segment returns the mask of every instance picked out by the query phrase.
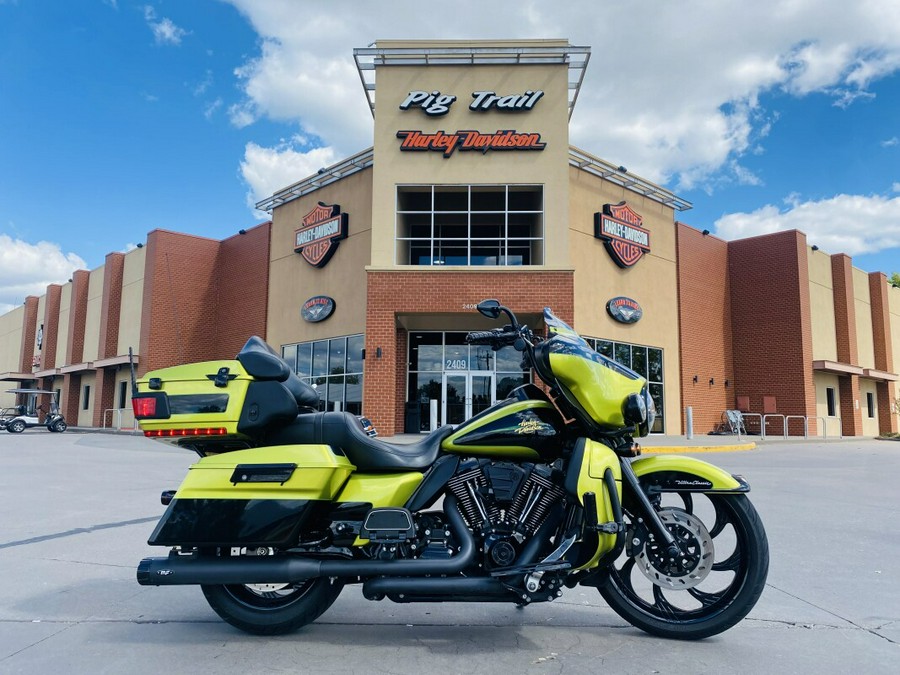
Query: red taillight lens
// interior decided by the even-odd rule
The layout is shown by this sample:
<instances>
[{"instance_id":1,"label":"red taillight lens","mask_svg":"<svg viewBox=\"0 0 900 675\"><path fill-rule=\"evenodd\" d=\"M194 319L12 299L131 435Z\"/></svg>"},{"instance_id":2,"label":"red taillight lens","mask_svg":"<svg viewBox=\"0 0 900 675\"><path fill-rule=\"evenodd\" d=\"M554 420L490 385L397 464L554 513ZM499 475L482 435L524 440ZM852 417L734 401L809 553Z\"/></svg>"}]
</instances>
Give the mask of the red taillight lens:
<instances>
[{"instance_id":1,"label":"red taillight lens","mask_svg":"<svg viewBox=\"0 0 900 675\"><path fill-rule=\"evenodd\" d=\"M134 397L132 400L133 409L135 417L139 419L144 418L151 418L156 416L157 397Z\"/></svg>"},{"instance_id":2,"label":"red taillight lens","mask_svg":"<svg viewBox=\"0 0 900 675\"><path fill-rule=\"evenodd\" d=\"M201 436L228 435L228 429L221 427L215 428L193 428L171 429L145 430L143 434L147 437L170 437Z\"/></svg>"}]
</instances>

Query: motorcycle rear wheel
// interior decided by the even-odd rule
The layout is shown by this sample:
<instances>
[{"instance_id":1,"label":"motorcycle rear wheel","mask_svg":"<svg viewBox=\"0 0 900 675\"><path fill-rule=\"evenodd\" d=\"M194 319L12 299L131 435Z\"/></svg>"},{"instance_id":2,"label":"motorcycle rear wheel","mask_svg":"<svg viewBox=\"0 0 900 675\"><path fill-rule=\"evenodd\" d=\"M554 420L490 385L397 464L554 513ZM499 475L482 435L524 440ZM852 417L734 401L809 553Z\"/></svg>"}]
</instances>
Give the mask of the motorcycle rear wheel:
<instances>
[{"instance_id":1,"label":"motorcycle rear wheel","mask_svg":"<svg viewBox=\"0 0 900 675\"><path fill-rule=\"evenodd\" d=\"M769 559L766 535L757 512L745 495L712 495L683 493L677 496L681 503L676 506L662 506L672 516L666 526L681 540L694 549L697 555L710 555L709 564L699 562L698 573L683 577L666 573L665 560L654 554L649 543L632 552L632 556L623 553L610 569L606 582L599 587L601 595L616 613L634 626L656 636L686 640L702 639L725 631L743 619L755 605L765 586Z\"/></svg>"},{"instance_id":2,"label":"motorcycle rear wheel","mask_svg":"<svg viewBox=\"0 0 900 675\"><path fill-rule=\"evenodd\" d=\"M315 620L329 608L337 598L343 587L343 582L325 577L307 580L293 584L267 586L262 584L252 585L202 585L201 588L211 608L224 620L233 626L248 633L259 635L274 635L290 633Z\"/></svg>"}]
</instances>

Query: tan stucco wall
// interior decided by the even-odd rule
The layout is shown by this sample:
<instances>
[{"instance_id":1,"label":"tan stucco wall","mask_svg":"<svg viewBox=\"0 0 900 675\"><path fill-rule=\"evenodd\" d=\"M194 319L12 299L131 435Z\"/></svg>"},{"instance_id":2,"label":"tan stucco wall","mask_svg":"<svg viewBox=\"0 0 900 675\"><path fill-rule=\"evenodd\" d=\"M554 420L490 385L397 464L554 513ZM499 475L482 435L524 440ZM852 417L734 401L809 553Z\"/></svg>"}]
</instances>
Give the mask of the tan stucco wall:
<instances>
[{"instance_id":1,"label":"tan stucco wall","mask_svg":"<svg viewBox=\"0 0 900 675\"><path fill-rule=\"evenodd\" d=\"M22 331L25 310L24 306L19 306L7 313L0 316L0 372L19 372L21 368L21 351ZM6 389L17 387L18 382L10 381L2 381L0 385L0 408L15 405L15 395L5 393Z\"/></svg>"},{"instance_id":2,"label":"tan stucco wall","mask_svg":"<svg viewBox=\"0 0 900 675\"><path fill-rule=\"evenodd\" d=\"M378 68L374 144L375 157L374 172L372 264L379 267L395 266L395 216L396 186L402 184L537 184L544 185L545 203L545 266L568 266L568 93L566 65L507 65L468 66L383 66ZM402 152L397 134L399 130L416 130L428 133L476 130L482 133L495 133L500 130L540 133L546 147L540 151L521 151L455 152L447 158L437 151ZM500 95L521 94L528 90L545 92L532 110L512 113L495 110L477 112L469 109L474 91L493 91ZM455 95L457 99L444 116L430 117L417 107L403 111L399 107L410 92L418 90ZM419 46L423 44L379 41L376 47ZM454 42L453 46L478 46L474 43ZM565 40L544 43L563 47Z\"/></svg>"},{"instance_id":3,"label":"tan stucco wall","mask_svg":"<svg viewBox=\"0 0 900 675\"><path fill-rule=\"evenodd\" d=\"M94 270L90 273L89 280L85 330L82 361L86 363L92 362L98 358L99 348L99 336L101 317L103 288L105 265Z\"/></svg>"},{"instance_id":4,"label":"tan stucco wall","mask_svg":"<svg viewBox=\"0 0 900 675\"><path fill-rule=\"evenodd\" d=\"M78 395L79 399L77 426L89 427L93 426L93 411L97 403L97 399L96 376L94 371L87 371L82 373ZM84 410L84 390L85 386L90 386L90 398L88 410Z\"/></svg>"},{"instance_id":5,"label":"tan stucco wall","mask_svg":"<svg viewBox=\"0 0 900 675\"><path fill-rule=\"evenodd\" d=\"M56 359L55 363L57 368L70 364L67 357L67 346L69 330L69 320L71 307L72 289L72 283L67 283L62 286L60 298L60 307L56 351Z\"/></svg>"},{"instance_id":6,"label":"tan stucco wall","mask_svg":"<svg viewBox=\"0 0 900 675\"><path fill-rule=\"evenodd\" d=\"M828 416L826 392L826 388L830 387L835 390L835 414L834 418L840 418L840 393L839 380L838 376L830 373L818 372L814 372L813 376L815 385L816 403L816 416L826 418L827 430L829 437L833 437L837 435L837 423L828 423ZM819 427L819 433L821 436L822 431Z\"/></svg>"},{"instance_id":7,"label":"tan stucco wall","mask_svg":"<svg viewBox=\"0 0 900 675\"><path fill-rule=\"evenodd\" d=\"M140 349L140 344L142 309L146 256L146 248L137 248L127 253L124 262L120 316L117 350L116 355L124 355L128 353L128 348L132 347L137 354Z\"/></svg>"},{"instance_id":8,"label":"tan stucco wall","mask_svg":"<svg viewBox=\"0 0 900 675\"><path fill-rule=\"evenodd\" d=\"M570 258L575 269L575 328L584 335L664 349L665 409L666 433L681 434L678 299L674 213L671 208L573 167L569 169L570 183ZM616 204L624 201L642 217L643 227L650 230L650 253L646 254L632 267L625 269L618 267L608 253L602 241L594 237L594 214L602 210L604 204ZM643 318L635 324L624 324L614 321L606 311L606 304L610 299L620 295L635 299L643 310Z\"/></svg>"},{"instance_id":9,"label":"tan stucco wall","mask_svg":"<svg viewBox=\"0 0 900 675\"><path fill-rule=\"evenodd\" d=\"M270 254L269 301L267 327L267 341L278 350L280 345L365 332L366 267L371 251L372 168L354 174L302 198L294 200L274 210ZM343 213L348 213L348 237L340 242L336 251L324 268L314 268L299 254L294 252L295 232L302 224L302 218L313 209L319 201L329 204L339 204ZM336 306L335 314L320 323L309 323L301 319L300 310L305 301L316 295L325 295L334 298Z\"/></svg>"},{"instance_id":10,"label":"tan stucco wall","mask_svg":"<svg viewBox=\"0 0 900 675\"><path fill-rule=\"evenodd\" d=\"M854 292L858 361L857 365L864 368L875 368L875 362L873 328L871 312L871 303L868 274L858 268L853 268L852 273Z\"/></svg>"},{"instance_id":11,"label":"tan stucco wall","mask_svg":"<svg viewBox=\"0 0 900 675\"><path fill-rule=\"evenodd\" d=\"M812 334L812 355L814 360L824 360L837 361L836 327L835 320L832 272L830 255L821 251L813 251L809 248L807 257L809 275L811 328Z\"/></svg>"},{"instance_id":12,"label":"tan stucco wall","mask_svg":"<svg viewBox=\"0 0 900 675\"><path fill-rule=\"evenodd\" d=\"M879 434L878 411L878 399L876 385L875 381L862 378L860 380L860 396L859 400L862 422L862 436L876 436ZM874 417L870 418L868 415L868 408L867 393L871 393L874 399Z\"/></svg>"}]
</instances>

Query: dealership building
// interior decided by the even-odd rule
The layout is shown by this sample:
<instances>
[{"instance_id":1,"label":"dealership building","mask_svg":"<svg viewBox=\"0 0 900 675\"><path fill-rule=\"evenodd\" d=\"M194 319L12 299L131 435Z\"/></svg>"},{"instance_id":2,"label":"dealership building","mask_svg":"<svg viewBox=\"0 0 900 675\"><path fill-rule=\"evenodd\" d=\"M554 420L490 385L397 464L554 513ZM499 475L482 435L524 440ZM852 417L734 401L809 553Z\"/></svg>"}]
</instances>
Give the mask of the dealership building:
<instances>
[{"instance_id":1,"label":"dealership building","mask_svg":"<svg viewBox=\"0 0 900 675\"><path fill-rule=\"evenodd\" d=\"M559 39L522 41L381 41L353 53L374 120L374 146L292 184L259 203L272 220L219 241L159 230L150 233L143 248L110 255L99 269L81 272L0 318L0 383L58 390L69 424L107 426L128 413L128 349L134 352L139 373L187 361L232 357L250 334L263 335L320 394L321 406L369 416L383 435L418 432L471 417L531 378L511 347L498 352L464 343L465 332L495 327L474 308L484 298L497 298L540 333L544 306L572 325L599 351L645 375L660 414L654 432L684 434L686 408L691 407L695 433L715 430L729 408L765 416L766 432L821 435L870 436L898 430L896 358L900 360L900 289L891 287L884 274L862 272L841 252L830 254L808 245L804 233L793 231L727 242L680 222L691 203L616 164L569 144L569 124L591 51ZM10 395L0 393L0 403L11 406Z\"/></svg>"}]
</instances>

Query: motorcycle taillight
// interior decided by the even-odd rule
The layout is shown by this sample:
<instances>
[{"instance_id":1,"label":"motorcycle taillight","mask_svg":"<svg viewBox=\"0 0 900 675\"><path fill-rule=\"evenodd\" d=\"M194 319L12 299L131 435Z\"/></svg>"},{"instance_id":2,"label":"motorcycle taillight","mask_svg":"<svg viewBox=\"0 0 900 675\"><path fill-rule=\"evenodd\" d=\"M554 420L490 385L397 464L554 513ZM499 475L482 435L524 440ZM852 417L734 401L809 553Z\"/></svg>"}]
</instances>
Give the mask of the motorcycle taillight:
<instances>
[{"instance_id":1,"label":"motorcycle taillight","mask_svg":"<svg viewBox=\"0 0 900 675\"><path fill-rule=\"evenodd\" d=\"M132 399L132 405L134 413L136 419L165 419L170 417L170 412L167 398L165 393L153 393L134 396Z\"/></svg>"}]
</instances>

